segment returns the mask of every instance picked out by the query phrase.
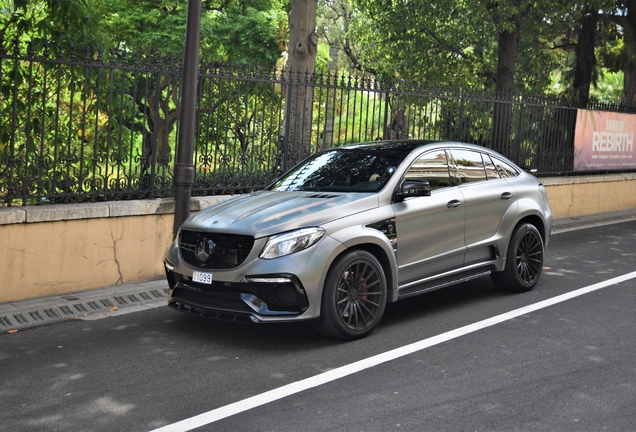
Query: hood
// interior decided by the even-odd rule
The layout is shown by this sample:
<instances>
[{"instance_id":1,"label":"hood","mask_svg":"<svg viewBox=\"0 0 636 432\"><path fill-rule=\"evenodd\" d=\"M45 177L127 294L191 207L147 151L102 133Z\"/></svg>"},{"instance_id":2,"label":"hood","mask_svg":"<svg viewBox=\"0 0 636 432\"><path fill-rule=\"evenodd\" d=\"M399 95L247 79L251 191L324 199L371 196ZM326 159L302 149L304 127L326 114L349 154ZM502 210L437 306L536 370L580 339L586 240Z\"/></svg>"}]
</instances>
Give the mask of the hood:
<instances>
[{"instance_id":1,"label":"hood","mask_svg":"<svg viewBox=\"0 0 636 432\"><path fill-rule=\"evenodd\" d=\"M190 230L224 232L254 236L258 238L305 227L317 226L347 216L378 207L378 195L374 193L320 193L301 191L260 191L231 199L214 205L201 211L187 220L182 227Z\"/></svg>"}]
</instances>

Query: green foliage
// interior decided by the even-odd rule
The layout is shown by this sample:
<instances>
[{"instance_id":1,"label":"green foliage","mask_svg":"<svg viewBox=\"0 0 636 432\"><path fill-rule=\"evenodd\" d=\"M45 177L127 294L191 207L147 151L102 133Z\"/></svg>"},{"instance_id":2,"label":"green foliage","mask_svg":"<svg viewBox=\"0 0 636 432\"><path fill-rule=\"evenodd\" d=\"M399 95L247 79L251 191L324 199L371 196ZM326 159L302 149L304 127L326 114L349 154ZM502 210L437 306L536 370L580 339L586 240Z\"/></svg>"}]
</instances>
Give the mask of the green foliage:
<instances>
[{"instance_id":1,"label":"green foliage","mask_svg":"<svg viewBox=\"0 0 636 432\"><path fill-rule=\"evenodd\" d=\"M43 54L39 42L58 38L76 45L88 44L86 49L71 55L83 65L48 64L43 56L43 63L2 60L0 111L0 159L7 168L0 177L0 190L3 194L36 196L46 192L47 199L56 200L56 195L76 192L103 194L103 190L120 191L145 190L153 186L169 187L169 163L174 160L179 82L176 68L183 52L187 3L180 0L60 0L5 1L0 10L3 40L22 38L14 48L23 52L27 42L34 41L35 57ZM280 23L286 21L287 0L210 0L202 2L201 33L201 59L273 67L283 49L276 38ZM236 101L220 93L225 105L210 95L200 98L200 111L216 118L217 123L199 126L202 138L218 137L218 162L201 164L203 176L209 170L225 172L225 181L243 170L253 177L255 172L270 169L276 156L278 132L265 132L262 124L279 125L281 119L261 118L272 110L263 108L280 95L269 93L250 94L244 102L229 107L227 100ZM58 45L47 45L50 52L44 56L56 56ZM59 54L68 60L68 46L60 47ZM5 51L15 51L6 42ZM40 185L32 184L33 179L40 179ZM244 91L239 87L225 91ZM263 179L272 174L263 171ZM270 143L261 145L262 138Z\"/></svg>"},{"instance_id":2,"label":"green foliage","mask_svg":"<svg viewBox=\"0 0 636 432\"><path fill-rule=\"evenodd\" d=\"M590 90L590 98L592 101L604 103L616 104L620 103L623 91L624 76L623 72L604 72Z\"/></svg>"},{"instance_id":3,"label":"green foliage","mask_svg":"<svg viewBox=\"0 0 636 432\"><path fill-rule=\"evenodd\" d=\"M220 47L216 54L222 56L215 59L250 65L259 64L273 65L280 56L281 52L280 46L275 37L279 22L287 19L281 6L277 9L261 10L241 5L225 8L224 13L213 16L206 26L206 33L210 38L209 42Z\"/></svg>"},{"instance_id":4,"label":"green foliage","mask_svg":"<svg viewBox=\"0 0 636 432\"><path fill-rule=\"evenodd\" d=\"M515 75L516 88L518 92L541 92L549 83L549 76L546 71L556 67L563 59L555 54L548 42L556 37L553 23L560 23L563 16L563 8L545 1L539 2L519 2L520 7L511 1L485 2L471 0L395 1L386 9L386 3L379 0L362 0L359 4L365 19L361 28L353 27L356 37L368 39L364 46L373 48L361 50L361 60L377 69L380 77L411 77L417 81L476 89L493 88L497 66L497 40L499 32L512 30L510 16L521 13L521 38L519 44ZM370 33L364 31L371 25L378 31Z\"/></svg>"},{"instance_id":5,"label":"green foliage","mask_svg":"<svg viewBox=\"0 0 636 432\"><path fill-rule=\"evenodd\" d=\"M380 0L360 0L358 13L361 17L351 25L350 38L359 41L361 63L371 65L377 72L377 76L384 79L407 78L416 81L479 88L484 86L496 58L493 54L495 28L482 2L440 0L430 1L418 0L393 2L387 7L387 3ZM369 33L368 28L375 28Z\"/></svg>"},{"instance_id":6,"label":"green foliage","mask_svg":"<svg viewBox=\"0 0 636 432\"><path fill-rule=\"evenodd\" d=\"M23 40L53 40L57 42L61 41L75 44L96 46L103 42L105 37L99 30L100 17L96 7L97 0L1 0L0 5L0 34L3 38L11 40L17 37Z\"/></svg>"},{"instance_id":7,"label":"green foliage","mask_svg":"<svg viewBox=\"0 0 636 432\"><path fill-rule=\"evenodd\" d=\"M273 64L280 55L281 50L275 39L275 32L279 21L286 19L283 0L266 0L248 1L230 0L221 2L207 1L203 3L200 40L201 56L207 60L227 62ZM187 10L187 2L180 0L93 0L98 2L99 13L102 17L102 27L104 32L110 36L113 45L130 50L179 55L183 52Z\"/></svg>"},{"instance_id":8,"label":"green foliage","mask_svg":"<svg viewBox=\"0 0 636 432\"><path fill-rule=\"evenodd\" d=\"M608 0L596 0L572 3L549 0L501 0L484 2L480 0L358 0L320 0L319 29L332 46L340 50L340 66L345 53L350 67L369 73L381 79L410 79L420 82L454 86L473 89L489 89L494 87L498 61L498 36L500 32L512 30L514 25L511 17L520 14L521 33L515 67L515 92L525 94L540 94L546 91L555 91L550 77L553 72L563 79L560 87L564 93L569 91L573 81L574 51L581 18L586 10L599 10L602 16L627 7ZM604 24L598 28L597 77L605 67L610 71L619 70L624 62L623 49L617 46L624 36L620 26Z\"/></svg>"},{"instance_id":9,"label":"green foliage","mask_svg":"<svg viewBox=\"0 0 636 432\"><path fill-rule=\"evenodd\" d=\"M348 89L321 89L321 91L315 94L314 111L320 120L313 123L312 130L312 142L314 151L326 148L325 138L330 142L329 147L336 147L352 143L370 141L382 136L384 119L383 114L384 105L379 94L371 92L353 92ZM326 129L324 124L329 120L330 130Z\"/></svg>"},{"instance_id":10,"label":"green foliage","mask_svg":"<svg viewBox=\"0 0 636 432\"><path fill-rule=\"evenodd\" d=\"M132 0L98 0L97 8L102 17L101 26L104 32L109 35L111 46L129 49L134 51L141 50L148 52L179 53L183 50L186 21L187 2L176 1Z\"/></svg>"},{"instance_id":11,"label":"green foliage","mask_svg":"<svg viewBox=\"0 0 636 432\"><path fill-rule=\"evenodd\" d=\"M255 82L234 80L219 80L211 77L203 82L204 90L200 104L197 145L194 158L197 175L195 189L223 191L233 186L244 183L265 185L273 179L276 158L280 124L282 120L282 97L273 86Z\"/></svg>"},{"instance_id":12,"label":"green foliage","mask_svg":"<svg viewBox=\"0 0 636 432\"><path fill-rule=\"evenodd\" d=\"M16 59L2 61L0 111L0 164L6 167L0 177L0 189L4 194L22 195L26 194L50 201L58 200L61 195L88 194L102 195L105 189L115 192L138 191L138 186L145 176L143 170L157 164L156 172L165 168L173 158L174 146L169 145L175 134L168 123L176 121L176 108L170 94L177 87L156 82L156 74L141 71L140 67L134 72L119 67L130 62L125 55L120 58L111 53L100 53L100 60L89 50L76 50L66 55L83 60L83 64L50 61L45 48L34 43L30 54L35 60L27 62ZM150 129L156 133L157 148L153 155L148 153L148 143L144 142ZM159 107L152 119L151 105ZM66 56L56 56L56 60L69 60Z\"/></svg>"}]
</instances>

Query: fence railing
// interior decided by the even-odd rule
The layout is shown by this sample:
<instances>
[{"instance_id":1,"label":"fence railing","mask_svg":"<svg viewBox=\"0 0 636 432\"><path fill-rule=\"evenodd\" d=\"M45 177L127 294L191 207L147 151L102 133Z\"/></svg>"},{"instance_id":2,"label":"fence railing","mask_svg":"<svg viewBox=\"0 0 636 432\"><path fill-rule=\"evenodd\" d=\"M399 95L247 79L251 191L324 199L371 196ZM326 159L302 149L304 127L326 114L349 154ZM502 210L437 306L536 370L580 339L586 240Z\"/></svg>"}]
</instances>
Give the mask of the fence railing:
<instances>
[{"instance_id":1,"label":"fence railing","mask_svg":"<svg viewBox=\"0 0 636 432\"><path fill-rule=\"evenodd\" d=\"M405 83L389 83L331 72L304 74L201 62L199 74L194 163L196 172L194 195L237 193L262 188L295 162L313 152L346 143L407 138L456 140L484 145L505 154L518 163L539 169L539 175L565 175L573 172L573 137L577 107L553 100L518 96L505 97L487 93ZM0 203L11 205L160 197L173 195L173 169L179 124L181 60L169 57L146 56L114 50L105 51L74 48L62 49L55 45L0 40ZM587 108L636 113L636 107L600 106ZM298 127L291 122L302 122L302 145L290 138ZM291 98L292 88L307 88L305 99ZM302 112L302 117L286 115L292 109Z\"/></svg>"}]
</instances>

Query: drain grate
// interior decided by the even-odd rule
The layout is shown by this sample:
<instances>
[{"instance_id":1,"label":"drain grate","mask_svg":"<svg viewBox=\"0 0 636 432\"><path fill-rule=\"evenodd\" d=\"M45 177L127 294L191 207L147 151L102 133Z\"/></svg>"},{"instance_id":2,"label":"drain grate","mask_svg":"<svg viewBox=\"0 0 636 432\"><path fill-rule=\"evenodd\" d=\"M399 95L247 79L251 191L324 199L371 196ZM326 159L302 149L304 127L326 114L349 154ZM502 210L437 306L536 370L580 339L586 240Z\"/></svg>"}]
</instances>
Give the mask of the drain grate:
<instances>
[{"instance_id":1,"label":"drain grate","mask_svg":"<svg viewBox=\"0 0 636 432\"><path fill-rule=\"evenodd\" d=\"M636 212L632 210L631 211L615 213L606 215L596 215L566 219L558 221L552 226L552 234L575 230L589 227L606 225L628 221L632 220L636 220Z\"/></svg>"},{"instance_id":2,"label":"drain grate","mask_svg":"<svg viewBox=\"0 0 636 432\"><path fill-rule=\"evenodd\" d=\"M57 296L12 303L0 304L0 333L5 333L23 329L37 327L53 323L71 320L93 319L166 305L169 294L169 289L166 282L162 280L133 285L113 287L73 295Z\"/></svg>"}]
</instances>

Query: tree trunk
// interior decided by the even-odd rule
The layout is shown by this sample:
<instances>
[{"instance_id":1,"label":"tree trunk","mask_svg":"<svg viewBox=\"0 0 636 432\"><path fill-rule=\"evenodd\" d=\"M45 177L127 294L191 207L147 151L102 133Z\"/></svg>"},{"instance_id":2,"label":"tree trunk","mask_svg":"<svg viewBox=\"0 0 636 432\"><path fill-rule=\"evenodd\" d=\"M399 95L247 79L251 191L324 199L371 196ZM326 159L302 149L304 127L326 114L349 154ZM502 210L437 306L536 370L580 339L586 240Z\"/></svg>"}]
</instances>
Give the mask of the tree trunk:
<instances>
[{"instance_id":1,"label":"tree trunk","mask_svg":"<svg viewBox=\"0 0 636 432\"><path fill-rule=\"evenodd\" d=\"M581 25L578 32L578 40L575 48L576 60L574 75L573 92L573 100L581 106L585 108L589 101L590 86L592 82L594 68L596 63L595 53L594 51L595 47L596 31L598 19L598 11L591 8L585 10L581 19Z\"/></svg>"},{"instance_id":2,"label":"tree trunk","mask_svg":"<svg viewBox=\"0 0 636 432\"><path fill-rule=\"evenodd\" d=\"M290 0L291 10L289 17L290 40L288 46L288 78L287 95L285 107L285 125L284 130L282 168L284 172L301 160L310 155L311 151L311 133L313 98L313 87L309 81L315 71L317 36L315 31L316 23L317 0Z\"/></svg>"},{"instance_id":3,"label":"tree trunk","mask_svg":"<svg viewBox=\"0 0 636 432\"><path fill-rule=\"evenodd\" d=\"M624 52L625 60L623 69L624 75L624 84L622 96L622 104L636 106L636 0L627 0L625 3L627 7L627 15L622 23L624 30Z\"/></svg>"},{"instance_id":4,"label":"tree trunk","mask_svg":"<svg viewBox=\"0 0 636 432\"><path fill-rule=\"evenodd\" d=\"M328 90L325 105L325 121L321 137L322 147L321 145L321 150L329 149L332 148L334 140L334 125L336 93L336 89L333 89L331 93ZM331 61L329 64L329 69L328 73L331 74L332 72L337 70L337 65L338 51L333 44L330 48L330 53ZM337 76L334 72L333 78L337 81Z\"/></svg>"},{"instance_id":5,"label":"tree trunk","mask_svg":"<svg viewBox=\"0 0 636 432\"><path fill-rule=\"evenodd\" d=\"M513 27L511 31L505 30L500 32L498 38L498 61L495 92L501 101L495 104L493 116L493 136L492 143L495 149L502 151L509 149L510 145L510 135L512 115L512 106L511 101L514 88L514 78L518 47L520 38L520 32L521 16L519 11L518 13L508 18ZM515 5L518 11L521 3L520 0L516 0ZM494 21L497 24L500 19L495 11Z\"/></svg>"},{"instance_id":6,"label":"tree trunk","mask_svg":"<svg viewBox=\"0 0 636 432\"><path fill-rule=\"evenodd\" d=\"M634 65L629 69L624 71L624 83L621 104L631 106L636 106L636 61Z\"/></svg>"}]
</instances>

